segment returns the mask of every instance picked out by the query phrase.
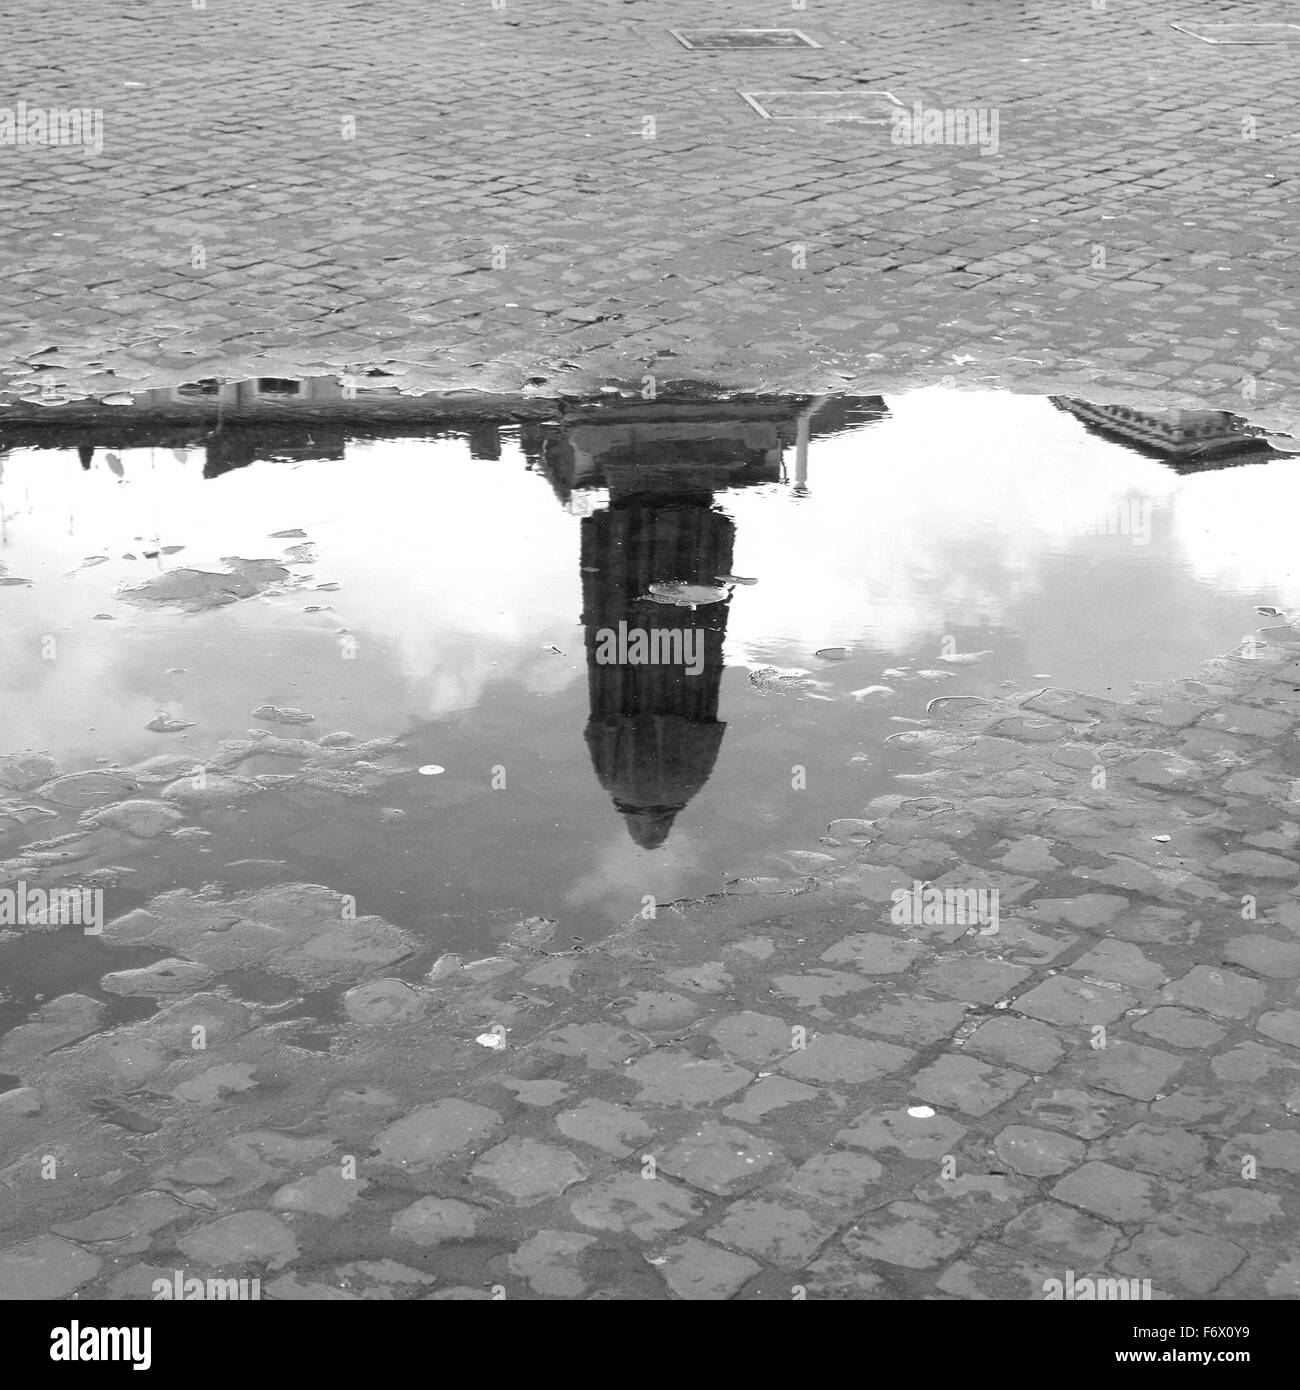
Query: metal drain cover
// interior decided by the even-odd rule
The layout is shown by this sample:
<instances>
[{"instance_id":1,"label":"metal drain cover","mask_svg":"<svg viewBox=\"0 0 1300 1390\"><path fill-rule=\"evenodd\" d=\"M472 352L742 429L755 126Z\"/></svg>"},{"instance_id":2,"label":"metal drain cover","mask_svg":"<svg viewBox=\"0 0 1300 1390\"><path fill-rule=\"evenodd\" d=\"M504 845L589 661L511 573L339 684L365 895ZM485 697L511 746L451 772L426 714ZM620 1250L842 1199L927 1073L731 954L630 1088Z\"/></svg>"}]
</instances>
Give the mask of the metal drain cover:
<instances>
[{"instance_id":1,"label":"metal drain cover","mask_svg":"<svg viewBox=\"0 0 1300 1390\"><path fill-rule=\"evenodd\" d=\"M803 90L788 91L740 91L739 95L765 119L780 120L854 121L882 125L887 124L895 110L905 109L904 104L888 92Z\"/></svg>"},{"instance_id":2,"label":"metal drain cover","mask_svg":"<svg viewBox=\"0 0 1300 1390\"><path fill-rule=\"evenodd\" d=\"M772 28L768 29L669 29L670 33L685 47L692 50L711 49L795 48L807 47L818 48L823 46L797 28Z\"/></svg>"},{"instance_id":3,"label":"metal drain cover","mask_svg":"<svg viewBox=\"0 0 1300 1390\"><path fill-rule=\"evenodd\" d=\"M1257 44L1300 41L1300 23L1226 23L1172 22L1170 27L1212 44Z\"/></svg>"}]
</instances>

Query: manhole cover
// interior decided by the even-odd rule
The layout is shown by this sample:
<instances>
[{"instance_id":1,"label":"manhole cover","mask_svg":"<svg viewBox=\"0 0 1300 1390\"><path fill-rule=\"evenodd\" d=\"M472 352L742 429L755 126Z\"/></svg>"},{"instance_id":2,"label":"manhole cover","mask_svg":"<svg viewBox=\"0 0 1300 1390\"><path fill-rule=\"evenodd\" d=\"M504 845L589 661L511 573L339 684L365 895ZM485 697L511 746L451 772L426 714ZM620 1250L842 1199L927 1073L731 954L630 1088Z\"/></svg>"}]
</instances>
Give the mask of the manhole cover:
<instances>
[{"instance_id":1,"label":"manhole cover","mask_svg":"<svg viewBox=\"0 0 1300 1390\"><path fill-rule=\"evenodd\" d=\"M788 120L855 121L876 124L887 124L895 110L906 109L900 101L888 92L795 90L791 91L740 91L739 95L765 119Z\"/></svg>"},{"instance_id":2,"label":"manhole cover","mask_svg":"<svg viewBox=\"0 0 1300 1390\"><path fill-rule=\"evenodd\" d=\"M669 29L670 33L687 49L729 49L819 47L823 46L800 30L791 28L774 28L770 29Z\"/></svg>"},{"instance_id":3,"label":"manhole cover","mask_svg":"<svg viewBox=\"0 0 1300 1390\"><path fill-rule=\"evenodd\" d=\"M1223 23L1171 22L1171 27L1212 44L1258 44L1300 41L1300 23Z\"/></svg>"}]
</instances>

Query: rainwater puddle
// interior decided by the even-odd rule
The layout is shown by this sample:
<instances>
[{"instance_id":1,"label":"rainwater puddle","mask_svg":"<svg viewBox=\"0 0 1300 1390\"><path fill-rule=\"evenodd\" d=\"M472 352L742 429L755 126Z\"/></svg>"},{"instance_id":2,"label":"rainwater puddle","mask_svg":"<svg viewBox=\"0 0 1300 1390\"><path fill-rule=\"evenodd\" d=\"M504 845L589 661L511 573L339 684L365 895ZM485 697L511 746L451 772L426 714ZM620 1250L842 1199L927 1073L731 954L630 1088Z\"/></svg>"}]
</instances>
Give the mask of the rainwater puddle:
<instances>
[{"instance_id":1,"label":"rainwater puddle","mask_svg":"<svg viewBox=\"0 0 1300 1390\"><path fill-rule=\"evenodd\" d=\"M78 847L77 875L101 874L109 920L169 889L214 885L223 895L299 881L324 884L411 933L425 949L484 955L523 917L554 919L553 951L596 938L644 906L720 890L729 878L799 871L787 851L812 848L834 818L853 815L917 764L886 737L942 715L932 700L1054 685L1125 697L1139 683L1184 675L1271 622L1255 606L1300 611L1292 520L1300 508L1300 467L1218 412L1155 416L1055 398L925 391L892 398L599 403L343 400L333 382L271 383L153 393L105 419L62 408L0 421L0 755L40 751L65 775L173 755L127 796L173 807L146 839L117 829ZM12 954L0 1027L19 1021L34 995L94 984L107 954L91 940L48 932L0 946ZM69 833L102 795L69 807L35 790L54 774L41 762L0 792L0 853ZM163 791L180 777L211 779L196 796Z\"/></svg>"}]
</instances>

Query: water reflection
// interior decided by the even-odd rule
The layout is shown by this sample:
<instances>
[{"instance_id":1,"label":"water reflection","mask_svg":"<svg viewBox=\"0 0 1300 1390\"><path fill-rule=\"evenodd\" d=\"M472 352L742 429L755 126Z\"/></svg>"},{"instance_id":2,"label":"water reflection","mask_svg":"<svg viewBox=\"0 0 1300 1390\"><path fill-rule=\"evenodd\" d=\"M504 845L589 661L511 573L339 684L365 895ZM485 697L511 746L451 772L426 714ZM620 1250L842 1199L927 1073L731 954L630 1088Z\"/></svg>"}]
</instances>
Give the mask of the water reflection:
<instances>
[{"instance_id":1,"label":"water reflection","mask_svg":"<svg viewBox=\"0 0 1300 1390\"><path fill-rule=\"evenodd\" d=\"M1185 671L1242 641L1259 603L1300 606L1288 528L1300 495L1295 468L1228 466L1273 457L1244 422L1089 407L1087 402L933 391L884 400L765 399L563 402L399 397L390 383L344 395L341 385L266 380L119 409L12 407L0 412L0 449L17 448L0 483L0 690L7 749L43 748L72 768L175 750L200 760L247 731L254 708L292 705L317 715L307 735L401 736L414 764L436 763L448 773L385 788L383 804L406 815L379 823L375 804L274 794L213 826L212 861L275 858L405 921L433 911L479 932L485 912L558 915L587 937L628 915L647 892L660 900L716 888L723 874L752 873L894 785L886 738L941 693L993 694L1009 682L1083 686L1105 693ZM229 556L269 557L293 576L275 591L201 615L120 603L119 589L176 566L224 571ZM621 628L699 629L700 669L599 661L600 633ZM706 582L735 571L760 581L695 612L645 602L651 582ZM822 685L773 690L755 676L757 666L800 668ZM204 869L158 841L158 867L185 882ZM978 664L946 668L940 652L950 636L961 652L990 651ZM179 735L149 731L160 712L191 725ZM790 767L808 767L808 790L791 791ZM359 659L340 660L341 634L356 637ZM508 792L490 789L489 771L509 768ZM851 654L833 663L813 654L837 645ZM41 657L48 634L57 636L58 661Z\"/></svg>"}]
</instances>

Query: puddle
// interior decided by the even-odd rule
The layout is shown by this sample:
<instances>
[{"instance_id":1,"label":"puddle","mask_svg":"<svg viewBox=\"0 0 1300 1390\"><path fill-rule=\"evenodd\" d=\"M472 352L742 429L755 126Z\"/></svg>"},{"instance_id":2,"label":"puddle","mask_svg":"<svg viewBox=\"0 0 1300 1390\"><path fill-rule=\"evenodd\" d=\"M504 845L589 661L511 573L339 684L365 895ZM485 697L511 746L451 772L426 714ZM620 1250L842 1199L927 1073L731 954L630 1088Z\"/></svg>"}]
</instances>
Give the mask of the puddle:
<instances>
[{"instance_id":1,"label":"puddle","mask_svg":"<svg viewBox=\"0 0 1300 1390\"><path fill-rule=\"evenodd\" d=\"M1141 683L1180 676L1274 622L1255 609L1300 610L1292 525L1300 498L1298 465L1222 412L1151 414L1063 399L925 391L889 398L567 404L343 394L336 383L269 381L149 393L130 409L5 411L0 427L0 675L5 755L0 771L0 850L31 885L63 855L62 881L100 883L108 920L174 890L210 887L198 952L192 909L138 934L128 970L183 954L261 999L329 983L333 969L297 918L292 953L261 961L257 930L217 919L216 894L246 906L292 882L318 883L393 926L362 934L388 966L449 950L481 957L533 917L558 923L549 951L596 939L645 905L717 891L730 879L796 872L828 823L893 790L914 762L890 737L936 715L931 702L1054 685L1124 698ZM9 932L0 1029L18 1024L37 996L93 988L105 968L102 948L65 932Z\"/></svg>"}]
</instances>

